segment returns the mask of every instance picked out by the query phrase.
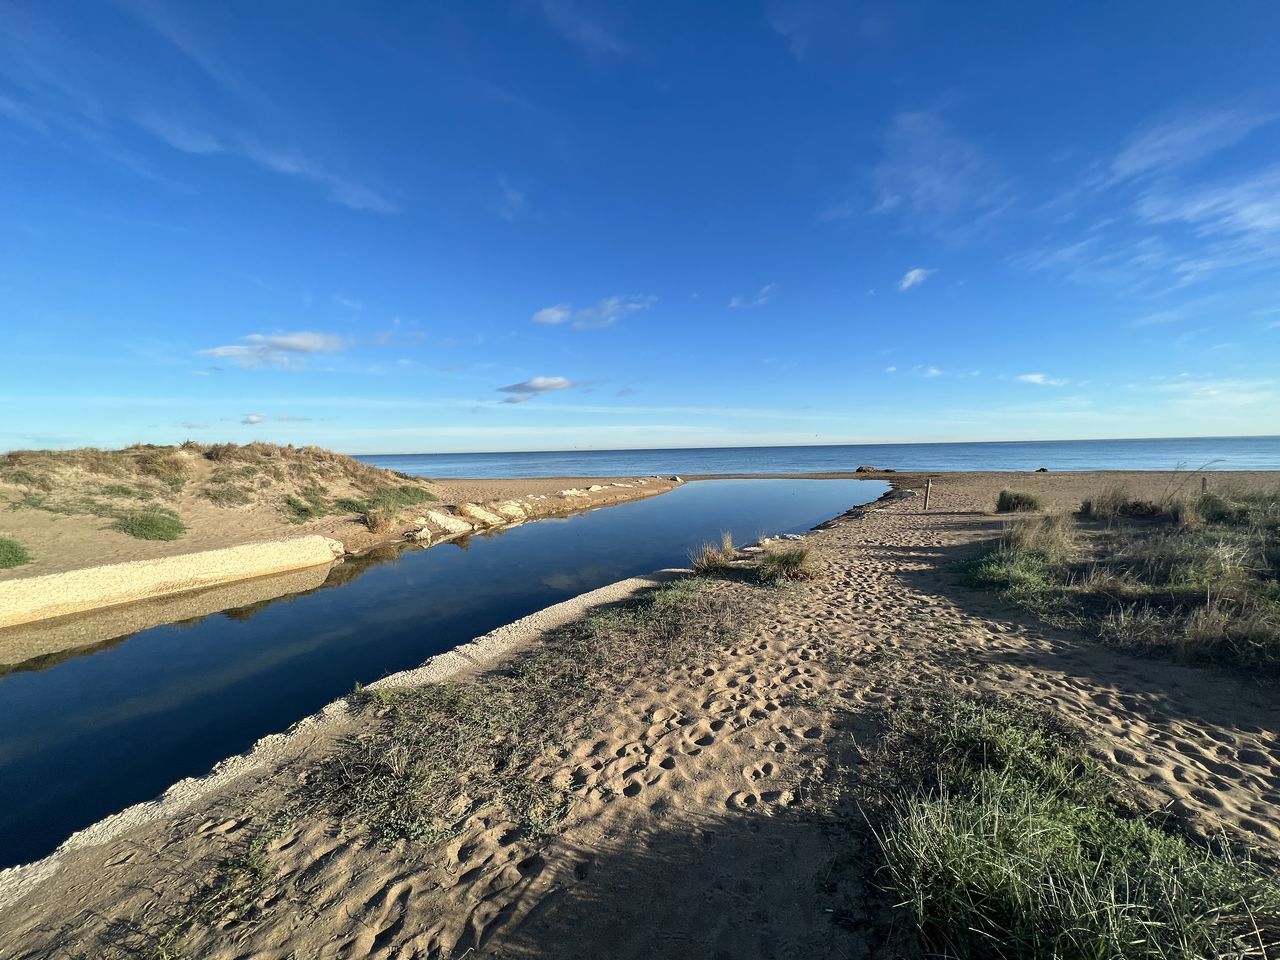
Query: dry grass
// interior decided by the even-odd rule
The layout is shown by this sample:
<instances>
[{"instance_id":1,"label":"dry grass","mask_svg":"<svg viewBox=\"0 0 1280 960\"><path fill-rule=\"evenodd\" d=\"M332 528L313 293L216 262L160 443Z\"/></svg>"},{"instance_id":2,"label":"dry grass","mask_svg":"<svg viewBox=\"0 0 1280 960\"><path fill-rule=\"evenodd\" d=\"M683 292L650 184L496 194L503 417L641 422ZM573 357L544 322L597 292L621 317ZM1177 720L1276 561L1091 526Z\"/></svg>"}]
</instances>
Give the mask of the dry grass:
<instances>
[{"instance_id":1,"label":"dry grass","mask_svg":"<svg viewBox=\"0 0 1280 960\"><path fill-rule=\"evenodd\" d=\"M721 534L720 544L704 543L690 554L691 567L694 573L703 576L718 574L730 568L737 557L737 550L730 532L726 531Z\"/></svg>"},{"instance_id":2,"label":"dry grass","mask_svg":"<svg viewBox=\"0 0 1280 960\"><path fill-rule=\"evenodd\" d=\"M1004 489L998 494L996 508L997 512L1035 512L1043 509L1043 505L1039 498L1030 493L1008 489Z\"/></svg>"},{"instance_id":3,"label":"dry grass","mask_svg":"<svg viewBox=\"0 0 1280 960\"><path fill-rule=\"evenodd\" d=\"M1086 517L1107 521L1108 529L1081 540L1068 517L1015 522L1007 527L998 547L971 567L970 578L975 585L994 587L1051 620L1096 631L1105 640L1149 650L1163 650L1188 659L1216 661L1268 672L1280 672L1280 492L1230 490L1178 500L1165 499L1158 505L1134 499L1116 487L1086 502Z\"/></svg>"},{"instance_id":4,"label":"dry grass","mask_svg":"<svg viewBox=\"0 0 1280 960\"><path fill-rule=\"evenodd\" d=\"M770 549L761 554L758 563L758 576L763 583L776 584L813 579L817 574L817 567L808 547L800 545Z\"/></svg>"}]
</instances>

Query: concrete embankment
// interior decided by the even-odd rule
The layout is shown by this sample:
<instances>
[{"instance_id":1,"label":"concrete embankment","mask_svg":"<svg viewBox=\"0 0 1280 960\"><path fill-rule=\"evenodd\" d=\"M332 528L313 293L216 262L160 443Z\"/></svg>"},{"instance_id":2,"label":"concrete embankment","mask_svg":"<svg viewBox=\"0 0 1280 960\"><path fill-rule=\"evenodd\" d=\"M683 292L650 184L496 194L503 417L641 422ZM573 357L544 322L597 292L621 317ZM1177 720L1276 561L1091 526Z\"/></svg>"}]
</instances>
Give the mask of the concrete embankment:
<instances>
[{"instance_id":1,"label":"concrete embankment","mask_svg":"<svg viewBox=\"0 0 1280 960\"><path fill-rule=\"evenodd\" d=\"M246 544L155 559L125 562L0 582L0 629L107 607L213 587L237 581L329 564L344 553L341 543L317 534L288 539Z\"/></svg>"}]
</instances>

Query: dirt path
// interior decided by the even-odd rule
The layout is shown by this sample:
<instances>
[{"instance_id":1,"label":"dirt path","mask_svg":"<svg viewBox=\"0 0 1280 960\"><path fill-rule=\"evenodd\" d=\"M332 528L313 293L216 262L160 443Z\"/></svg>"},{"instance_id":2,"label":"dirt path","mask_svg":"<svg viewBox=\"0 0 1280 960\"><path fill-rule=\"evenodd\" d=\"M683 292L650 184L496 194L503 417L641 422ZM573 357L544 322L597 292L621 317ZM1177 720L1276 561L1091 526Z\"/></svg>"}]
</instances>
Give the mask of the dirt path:
<instances>
[{"instance_id":1,"label":"dirt path","mask_svg":"<svg viewBox=\"0 0 1280 960\"><path fill-rule=\"evenodd\" d=\"M988 512L1005 477L951 475L935 481L935 511L922 515L918 499L892 503L810 535L821 573L811 582L773 591L730 581L713 585L741 603L743 631L734 645L654 672L618 691L608 724L584 727L543 758L540 773L573 798L563 832L549 843L532 842L513 823L478 814L446 845L383 847L317 819L297 824L262 852L273 882L257 893L255 908L213 914L191 930L184 957L633 957L746 958L874 956L882 938L881 918L869 912L869 862L832 793L856 785L878 712L930 682L991 690L1052 705L1089 728L1097 751L1126 773L1154 805L1179 813L1194 830L1280 848L1280 710L1270 689L1218 670L1135 656L1043 626L993 597L960 586L956 566L1001 524ZM0 955L97 955L145 942L211 875L212 865L255 829L279 795L329 745L317 742L283 769L246 781L177 818L74 856L60 873L0 919ZM1097 476L1059 475L1022 481L1062 509L1097 491ZM1127 477L1137 493L1160 477Z\"/></svg>"}]
</instances>

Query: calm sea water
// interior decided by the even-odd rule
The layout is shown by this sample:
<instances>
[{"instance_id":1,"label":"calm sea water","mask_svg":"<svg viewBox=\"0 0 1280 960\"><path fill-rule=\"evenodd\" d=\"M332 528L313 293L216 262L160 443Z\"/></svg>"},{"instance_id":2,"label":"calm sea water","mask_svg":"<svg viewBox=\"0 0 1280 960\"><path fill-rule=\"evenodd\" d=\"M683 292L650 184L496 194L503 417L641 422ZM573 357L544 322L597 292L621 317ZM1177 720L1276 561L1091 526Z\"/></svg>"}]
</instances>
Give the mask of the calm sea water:
<instances>
[{"instance_id":1,"label":"calm sea water","mask_svg":"<svg viewBox=\"0 0 1280 960\"><path fill-rule=\"evenodd\" d=\"M848 445L460 454L365 455L357 459L410 474L437 477L493 478L748 473L808 473L852 470L862 464L902 471L1032 471L1043 466L1052 471L1117 470L1170 470L1178 468L1229 470L1280 470L1280 436L1260 437Z\"/></svg>"},{"instance_id":2,"label":"calm sea water","mask_svg":"<svg viewBox=\"0 0 1280 960\"><path fill-rule=\"evenodd\" d=\"M385 558L353 560L334 568L323 588L185 623L153 628L59 664L0 675L0 867L30 861L51 852L67 835L131 804L153 797L180 778L205 774L216 761L243 751L264 734L278 731L363 683L406 668L536 610L619 579L687 563L688 550L728 529L742 543L765 533L799 532L886 493L888 484L871 480L727 480L688 484L658 497L559 519L549 519L427 550L410 548Z\"/></svg>"}]
</instances>

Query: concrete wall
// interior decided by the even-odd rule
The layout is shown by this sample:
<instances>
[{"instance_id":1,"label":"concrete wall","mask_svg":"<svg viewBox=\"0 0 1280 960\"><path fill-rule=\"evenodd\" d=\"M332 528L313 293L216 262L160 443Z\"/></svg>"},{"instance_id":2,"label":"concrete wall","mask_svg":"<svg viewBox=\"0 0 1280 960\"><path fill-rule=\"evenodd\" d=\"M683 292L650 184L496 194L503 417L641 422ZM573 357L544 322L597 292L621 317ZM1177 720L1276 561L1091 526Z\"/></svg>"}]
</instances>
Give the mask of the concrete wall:
<instances>
[{"instance_id":1,"label":"concrete wall","mask_svg":"<svg viewBox=\"0 0 1280 960\"><path fill-rule=\"evenodd\" d=\"M149 560L126 562L0 582L0 628L185 592L252 578L328 564L344 552L340 543L317 534L281 540L249 544Z\"/></svg>"}]
</instances>

